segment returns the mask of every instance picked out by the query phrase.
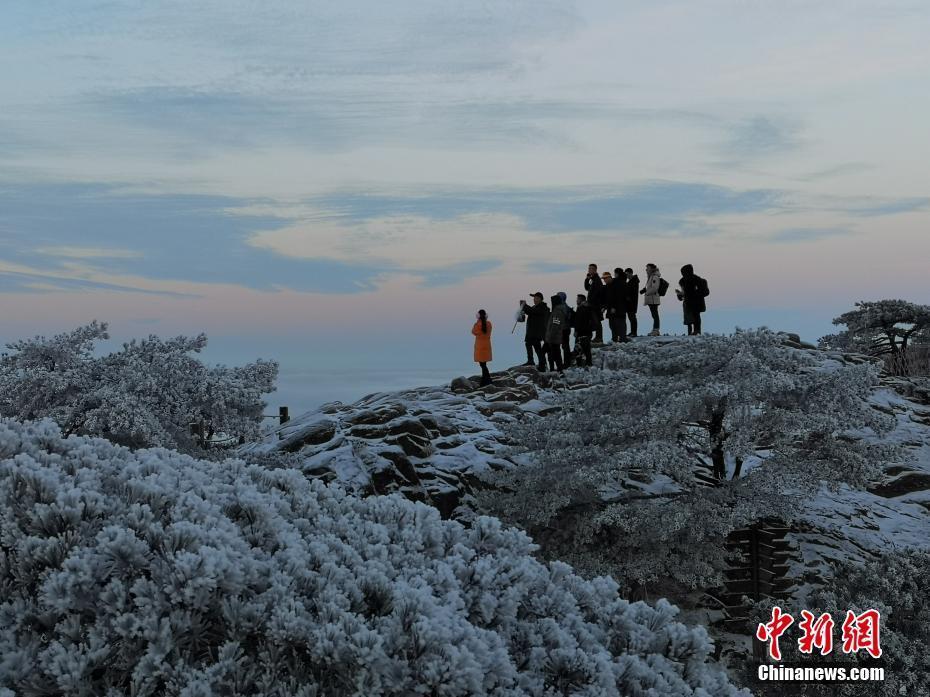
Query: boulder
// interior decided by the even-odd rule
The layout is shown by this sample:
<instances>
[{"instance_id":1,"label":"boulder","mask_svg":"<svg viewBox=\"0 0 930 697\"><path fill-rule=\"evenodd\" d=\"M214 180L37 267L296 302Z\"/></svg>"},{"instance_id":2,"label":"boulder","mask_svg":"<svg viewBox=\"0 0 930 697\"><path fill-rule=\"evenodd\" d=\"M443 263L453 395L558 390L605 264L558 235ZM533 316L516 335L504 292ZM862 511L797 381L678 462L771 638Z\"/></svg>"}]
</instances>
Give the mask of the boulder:
<instances>
[{"instance_id":1,"label":"boulder","mask_svg":"<svg viewBox=\"0 0 930 697\"><path fill-rule=\"evenodd\" d=\"M387 427L383 424L359 424L351 426L347 432L349 436L366 439L383 439L387 434Z\"/></svg>"},{"instance_id":2,"label":"boulder","mask_svg":"<svg viewBox=\"0 0 930 697\"><path fill-rule=\"evenodd\" d=\"M404 454L391 449L387 449L379 452L379 455L390 462L393 466L394 472L394 481L398 486L405 485L421 486L420 478L415 467Z\"/></svg>"},{"instance_id":3,"label":"boulder","mask_svg":"<svg viewBox=\"0 0 930 697\"><path fill-rule=\"evenodd\" d=\"M389 436L384 439L384 443L391 445L396 445L400 447L406 455L419 458L427 458L433 451L432 441L427 437L420 436L409 433L401 433L400 435L394 436Z\"/></svg>"},{"instance_id":4,"label":"boulder","mask_svg":"<svg viewBox=\"0 0 930 697\"><path fill-rule=\"evenodd\" d=\"M278 445L278 449L285 452L297 452L307 445L320 445L328 442L333 439L336 433L336 422L330 419L319 419L296 431L287 435Z\"/></svg>"},{"instance_id":5,"label":"boulder","mask_svg":"<svg viewBox=\"0 0 930 697\"><path fill-rule=\"evenodd\" d=\"M390 403L381 406L363 410L349 416L346 421L353 425L361 425L384 424L394 419L407 413L405 406L398 403Z\"/></svg>"},{"instance_id":6,"label":"boulder","mask_svg":"<svg viewBox=\"0 0 930 697\"><path fill-rule=\"evenodd\" d=\"M472 381L464 376L460 376L452 380L450 387L453 392L460 394L475 391L478 387L478 383Z\"/></svg>"},{"instance_id":7,"label":"boulder","mask_svg":"<svg viewBox=\"0 0 930 697\"><path fill-rule=\"evenodd\" d=\"M920 491L930 490L930 474L920 472L908 471L900 474L888 480L870 486L868 490L872 493L887 498L893 498Z\"/></svg>"},{"instance_id":8,"label":"boulder","mask_svg":"<svg viewBox=\"0 0 930 697\"><path fill-rule=\"evenodd\" d=\"M396 419L390 422L386 426L386 435L391 436L397 436L406 434L416 436L427 440L431 439L429 431L419 418L404 418L402 419Z\"/></svg>"}]
</instances>

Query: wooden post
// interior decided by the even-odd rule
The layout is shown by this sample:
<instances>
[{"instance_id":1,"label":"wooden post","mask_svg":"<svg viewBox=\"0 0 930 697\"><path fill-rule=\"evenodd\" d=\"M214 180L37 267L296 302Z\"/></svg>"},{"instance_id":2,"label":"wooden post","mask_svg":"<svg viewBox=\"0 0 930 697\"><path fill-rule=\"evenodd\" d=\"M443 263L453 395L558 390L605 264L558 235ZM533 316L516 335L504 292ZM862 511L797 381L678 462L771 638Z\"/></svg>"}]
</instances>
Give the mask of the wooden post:
<instances>
[{"instance_id":1,"label":"wooden post","mask_svg":"<svg viewBox=\"0 0 930 697\"><path fill-rule=\"evenodd\" d=\"M279 409L279 421L281 425L289 421L289 410L287 406L280 406Z\"/></svg>"}]
</instances>

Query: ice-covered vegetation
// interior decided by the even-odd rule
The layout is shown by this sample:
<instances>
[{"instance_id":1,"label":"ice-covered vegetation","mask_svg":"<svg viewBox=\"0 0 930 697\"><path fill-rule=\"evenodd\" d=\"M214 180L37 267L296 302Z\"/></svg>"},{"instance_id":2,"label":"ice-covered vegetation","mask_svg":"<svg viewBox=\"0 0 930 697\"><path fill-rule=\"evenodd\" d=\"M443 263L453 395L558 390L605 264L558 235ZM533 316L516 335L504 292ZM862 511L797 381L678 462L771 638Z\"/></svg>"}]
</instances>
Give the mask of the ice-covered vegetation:
<instances>
[{"instance_id":1,"label":"ice-covered vegetation","mask_svg":"<svg viewBox=\"0 0 930 697\"><path fill-rule=\"evenodd\" d=\"M873 365L833 365L785 346L781 336L762 330L726 336L702 336L665 343L644 342L601 353L603 368L585 377L591 388L561 394L561 412L514 426L509 435L525 452L525 464L493 475L494 487L482 497L488 510L529 531L550 556L635 584L667 578L691 588L716 584L724 565L724 537L738 527L770 516L790 520L806 499L816 493L822 482L862 484L879 470L882 452L866 440L849 437L852 432L882 433L891 427L892 420L869 407L867 399L878 377ZM628 487L631 480L655 482L652 493ZM696 472L706 472L710 481L696 479Z\"/></svg>"},{"instance_id":2,"label":"ice-covered vegetation","mask_svg":"<svg viewBox=\"0 0 930 697\"><path fill-rule=\"evenodd\" d=\"M832 320L835 325L846 326L845 330L821 338L819 343L823 348L855 351L885 358L886 369L894 375L930 375L930 306L918 304L903 300L858 301L853 309Z\"/></svg>"},{"instance_id":3,"label":"ice-covered vegetation","mask_svg":"<svg viewBox=\"0 0 930 697\"><path fill-rule=\"evenodd\" d=\"M238 460L204 461L163 449L133 451L96 438L63 435L51 420L26 424L6 419L0 422L0 695L327 695L527 695L699 695L706 697L738 694L721 671L706 659L712 647L704 628L689 628L674 621L675 609L663 600L654 607L621 599L616 583L606 578L582 579L563 563L542 564L533 558L534 545L523 532L505 528L493 518L478 518L470 528L440 519L435 509L394 496L355 498L288 469L270 470Z\"/></svg>"},{"instance_id":4,"label":"ice-covered vegetation","mask_svg":"<svg viewBox=\"0 0 930 697\"><path fill-rule=\"evenodd\" d=\"M240 367L207 366L195 356L207 345L206 335L165 339L154 336L124 343L120 350L104 355L94 355L95 343L108 338L106 323L95 322L49 338L37 337L8 344L11 352L0 358L0 416L28 419L53 418L66 434L97 435L130 447L168 447L193 452L213 433L250 437L257 435L263 407L262 395L272 391L279 367L273 362L260 360ZM191 424L203 425L201 438L191 435Z\"/></svg>"}]
</instances>

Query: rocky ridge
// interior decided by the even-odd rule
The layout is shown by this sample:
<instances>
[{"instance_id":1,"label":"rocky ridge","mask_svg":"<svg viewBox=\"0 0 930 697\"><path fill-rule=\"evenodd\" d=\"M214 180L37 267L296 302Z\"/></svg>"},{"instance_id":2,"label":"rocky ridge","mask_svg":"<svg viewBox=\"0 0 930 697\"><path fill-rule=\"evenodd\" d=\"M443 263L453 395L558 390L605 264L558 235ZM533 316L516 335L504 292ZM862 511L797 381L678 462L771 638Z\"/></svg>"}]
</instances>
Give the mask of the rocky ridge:
<instances>
[{"instance_id":1,"label":"rocky ridge","mask_svg":"<svg viewBox=\"0 0 930 697\"><path fill-rule=\"evenodd\" d=\"M585 370L571 369L563 376L538 372L534 367L518 366L493 374L494 384L479 388L477 376L455 378L449 385L372 394L351 405L330 402L275 429L262 441L239 446L235 454L245 459L280 458L312 477L338 482L349 490L364 495L396 492L436 507L445 518L466 519L473 515L472 496L483 472L520 465L522 456L513 454L504 429L508 424L556 411L559 391L588 388ZM901 448L901 457L865 490L823 488L798 519L790 522L786 539L795 551L786 572L799 599L831 572L831 561L867 559L896 548L930 544L930 380L888 378L871 394L870 405L895 417L897 426L887 439ZM870 361L866 356L819 350L794 335L784 334L785 345L817 356L826 365ZM629 481L629 488L652 492L669 490L670 481L659 476L649 481ZM640 338L656 343L656 349L685 337ZM599 351L623 351L623 346L606 346Z\"/></svg>"}]
</instances>

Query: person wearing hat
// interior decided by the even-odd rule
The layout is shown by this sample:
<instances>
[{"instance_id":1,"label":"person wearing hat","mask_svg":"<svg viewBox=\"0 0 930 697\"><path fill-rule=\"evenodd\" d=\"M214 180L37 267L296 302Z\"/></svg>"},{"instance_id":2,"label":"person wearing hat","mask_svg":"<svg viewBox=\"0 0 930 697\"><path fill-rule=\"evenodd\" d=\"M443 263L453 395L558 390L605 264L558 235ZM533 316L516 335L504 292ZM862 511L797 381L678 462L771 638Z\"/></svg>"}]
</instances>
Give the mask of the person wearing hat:
<instances>
[{"instance_id":1,"label":"person wearing hat","mask_svg":"<svg viewBox=\"0 0 930 697\"><path fill-rule=\"evenodd\" d=\"M481 386L490 385L492 381L487 365L492 359L491 335L492 329L492 323L488 320L486 310L480 309L476 316L476 321L472 328L472 333L475 337L474 346L474 359L479 365L482 371L482 375L480 383Z\"/></svg>"},{"instance_id":2,"label":"person wearing hat","mask_svg":"<svg viewBox=\"0 0 930 697\"><path fill-rule=\"evenodd\" d=\"M677 297L683 304L684 323L687 328L688 335L700 335L702 326L701 313L706 312L706 305L705 298L709 293L707 281L694 272L693 265L687 264L681 268L682 277L676 290Z\"/></svg>"},{"instance_id":3,"label":"person wearing hat","mask_svg":"<svg viewBox=\"0 0 930 697\"><path fill-rule=\"evenodd\" d=\"M531 295L533 301L532 305L527 304L524 300L520 300L521 309L526 316L526 326L525 343L527 354L527 362L523 365L533 365L533 358L534 350L538 360L537 367L540 371L546 371L546 360L542 344L545 339L550 309L543 300L544 296L538 291Z\"/></svg>"},{"instance_id":4,"label":"person wearing hat","mask_svg":"<svg viewBox=\"0 0 930 697\"><path fill-rule=\"evenodd\" d=\"M563 332L568 325L568 316L567 309L559 295L553 295L551 299L552 307L548 320L545 341L545 345L550 371L563 372L562 348Z\"/></svg>"}]
</instances>

